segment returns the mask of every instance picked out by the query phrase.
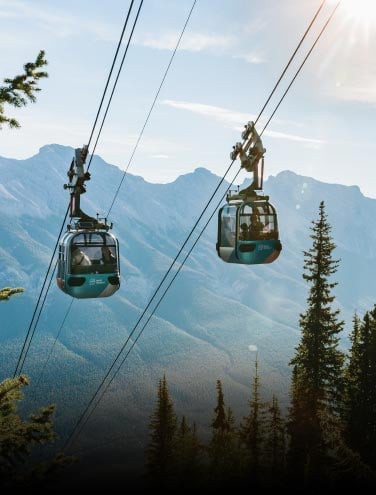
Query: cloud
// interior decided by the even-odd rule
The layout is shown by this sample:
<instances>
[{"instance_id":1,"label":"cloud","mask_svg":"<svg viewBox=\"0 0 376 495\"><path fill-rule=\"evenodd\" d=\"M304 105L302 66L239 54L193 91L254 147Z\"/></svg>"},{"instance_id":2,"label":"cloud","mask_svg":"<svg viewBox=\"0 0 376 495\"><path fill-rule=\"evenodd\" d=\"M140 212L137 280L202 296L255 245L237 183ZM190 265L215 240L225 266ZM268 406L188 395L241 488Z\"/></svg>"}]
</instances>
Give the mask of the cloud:
<instances>
[{"instance_id":1,"label":"cloud","mask_svg":"<svg viewBox=\"0 0 376 495\"><path fill-rule=\"evenodd\" d=\"M42 8L29 3L16 0L0 0L0 6L3 10L0 14L0 18L25 19L29 24L31 19L38 23L40 29L52 33L58 37L65 37L84 32L93 32L99 39L108 40L114 40L113 27L107 24L80 17L76 17L73 15L67 15L65 10L48 8L48 4ZM19 36L18 31L14 35L16 40Z\"/></svg>"},{"instance_id":2,"label":"cloud","mask_svg":"<svg viewBox=\"0 0 376 495\"><path fill-rule=\"evenodd\" d=\"M163 154L154 154L156 155L151 155L151 158L156 159L168 159L170 158L169 155Z\"/></svg>"},{"instance_id":3,"label":"cloud","mask_svg":"<svg viewBox=\"0 0 376 495\"><path fill-rule=\"evenodd\" d=\"M297 135L284 133L275 131L266 130L264 133L266 135L273 138L280 139L295 141L309 144L315 147L321 146L321 145L326 143L326 141L317 139L309 138Z\"/></svg>"},{"instance_id":4,"label":"cloud","mask_svg":"<svg viewBox=\"0 0 376 495\"><path fill-rule=\"evenodd\" d=\"M164 100L160 103L179 109L184 110L204 116L230 125L240 132L244 131L244 125L251 120L255 120L255 116L240 112L236 112L220 107L197 103L182 101L168 100ZM314 147L318 147L325 143L325 141L311 138L304 137L299 135L267 130L265 130L264 134L273 138L300 142L310 145Z\"/></svg>"},{"instance_id":5,"label":"cloud","mask_svg":"<svg viewBox=\"0 0 376 495\"><path fill-rule=\"evenodd\" d=\"M334 96L338 99L345 101L353 101L361 103L367 103L376 104L376 93L375 80L371 80L368 84L357 86L351 86L345 87L338 83L337 86L336 91Z\"/></svg>"},{"instance_id":6,"label":"cloud","mask_svg":"<svg viewBox=\"0 0 376 495\"><path fill-rule=\"evenodd\" d=\"M253 117L246 113L236 112L220 107L198 103L186 102L187 101L166 100L162 100L161 103L175 108L184 110L214 119L218 121L239 125L240 124L244 124L249 121Z\"/></svg>"},{"instance_id":7,"label":"cloud","mask_svg":"<svg viewBox=\"0 0 376 495\"><path fill-rule=\"evenodd\" d=\"M236 55L232 58L238 59L242 59L251 64L259 64L264 62L263 58L262 58L258 55L254 53L249 53L247 54L242 54Z\"/></svg>"},{"instance_id":8,"label":"cloud","mask_svg":"<svg viewBox=\"0 0 376 495\"><path fill-rule=\"evenodd\" d=\"M233 37L225 36L211 35L196 33L191 33L183 36L178 49L194 52L198 52L215 48L216 50L220 49L224 50L227 49L233 45L234 41ZM180 35L180 33L174 32L170 32L159 35L146 33L136 38L134 43L147 47L160 50L174 50Z\"/></svg>"}]
</instances>

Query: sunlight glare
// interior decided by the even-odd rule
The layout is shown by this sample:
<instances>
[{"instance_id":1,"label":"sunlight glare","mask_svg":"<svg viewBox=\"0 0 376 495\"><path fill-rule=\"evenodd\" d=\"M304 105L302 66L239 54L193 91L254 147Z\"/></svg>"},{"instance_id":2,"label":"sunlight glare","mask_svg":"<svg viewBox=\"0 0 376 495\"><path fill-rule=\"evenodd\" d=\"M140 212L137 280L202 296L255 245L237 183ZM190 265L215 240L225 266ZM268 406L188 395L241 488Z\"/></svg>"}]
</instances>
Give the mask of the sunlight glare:
<instances>
[{"instance_id":1,"label":"sunlight glare","mask_svg":"<svg viewBox=\"0 0 376 495\"><path fill-rule=\"evenodd\" d=\"M376 0L342 0L342 5L346 14L346 16L352 19L361 23L370 23L376 22Z\"/></svg>"}]
</instances>

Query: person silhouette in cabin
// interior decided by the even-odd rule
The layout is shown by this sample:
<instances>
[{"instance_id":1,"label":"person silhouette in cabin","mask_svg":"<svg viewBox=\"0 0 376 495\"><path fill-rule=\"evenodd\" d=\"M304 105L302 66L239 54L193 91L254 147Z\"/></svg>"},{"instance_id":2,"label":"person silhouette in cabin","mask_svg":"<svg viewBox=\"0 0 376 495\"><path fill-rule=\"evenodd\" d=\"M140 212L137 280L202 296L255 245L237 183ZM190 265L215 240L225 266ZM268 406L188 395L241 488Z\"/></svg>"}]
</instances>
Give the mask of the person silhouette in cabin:
<instances>
[{"instance_id":1,"label":"person silhouette in cabin","mask_svg":"<svg viewBox=\"0 0 376 495\"><path fill-rule=\"evenodd\" d=\"M248 240L249 238L248 227L247 223L242 223L240 226L239 240Z\"/></svg>"},{"instance_id":2,"label":"person silhouette in cabin","mask_svg":"<svg viewBox=\"0 0 376 495\"><path fill-rule=\"evenodd\" d=\"M116 258L113 254L111 250L112 249L107 246L103 246L101 247L102 253L102 260L104 264L115 264L116 262Z\"/></svg>"},{"instance_id":3,"label":"person silhouette in cabin","mask_svg":"<svg viewBox=\"0 0 376 495\"><path fill-rule=\"evenodd\" d=\"M91 261L88 255L84 253L82 249L77 246L73 246L72 251L71 261L72 269L75 273L79 273L81 272L80 268L83 267L92 265Z\"/></svg>"},{"instance_id":4,"label":"person silhouette in cabin","mask_svg":"<svg viewBox=\"0 0 376 495\"><path fill-rule=\"evenodd\" d=\"M249 227L249 238L252 240L256 240L261 238L261 236L262 230L264 226L261 221L260 223L259 217L256 213L252 213L251 216L251 223Z\"/></svg>"}]
</instances>

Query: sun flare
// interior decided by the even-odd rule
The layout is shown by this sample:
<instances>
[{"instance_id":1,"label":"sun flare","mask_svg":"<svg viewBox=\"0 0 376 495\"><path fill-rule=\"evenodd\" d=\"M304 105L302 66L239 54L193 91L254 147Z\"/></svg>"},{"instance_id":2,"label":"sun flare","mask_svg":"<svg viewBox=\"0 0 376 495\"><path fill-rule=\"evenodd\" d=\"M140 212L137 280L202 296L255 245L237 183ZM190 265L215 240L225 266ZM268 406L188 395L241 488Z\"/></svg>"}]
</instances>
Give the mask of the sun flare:
<instances>
[{"instance_id":1,"label":"sun flare","mask_svg":"<svg viewBox=\"0 0 376 495\"><path fill-rule=\"evenodd\" d=\"M341 4L347 17L359 22L360 23L365 23L367 24L375 22L376 24L376 0L342 0Z\"/></svg>"}]
</instances>

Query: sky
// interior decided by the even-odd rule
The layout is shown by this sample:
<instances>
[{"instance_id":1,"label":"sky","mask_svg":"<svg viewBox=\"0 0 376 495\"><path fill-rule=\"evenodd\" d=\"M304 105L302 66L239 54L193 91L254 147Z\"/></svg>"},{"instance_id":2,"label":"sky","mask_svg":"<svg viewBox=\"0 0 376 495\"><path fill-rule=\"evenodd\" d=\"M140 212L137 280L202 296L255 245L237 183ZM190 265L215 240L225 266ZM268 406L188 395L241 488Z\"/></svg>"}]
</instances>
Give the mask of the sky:
<instances>
[{"instance_id":1,"label":"sky","mask_svg":"<svg viewBox=\"0 0 376 495\"><path fill-rule=\"evenodd\" d=\"M154 183L166 183L203 166L222 178L231 163L230 154L246 123L257 118L317 11L323 5L317 18L257 123L256 129L261 133L265 152L265 179L284 170L289 170L324 182L359 186L365 196L376 198L375 150L376 58L376 0L185 0L144 0L121 70L120 65L141 0L135 0L125 36L96 128L94 123L130 4L129 0L0 0L1 87L4 79L20 74L24 63L34 61L39 51L45 50L49 77L40 81L36 102L19 109L5 105L5 115L19 119L22 128L15 130L4 126L0 132L0 156L21 159L35 155L43 145L56 143L76 148L88 143L93 129L94 133L89 149L99 155L106 161ZM106 116L104 112L118 72L119 76ZM241 165L236 161L227 177L230 182ZM319 34L337 5L336 11L317 41ZM248 175L243 171L237 179L241 182Z\"/></svg>"}]
</instances>

